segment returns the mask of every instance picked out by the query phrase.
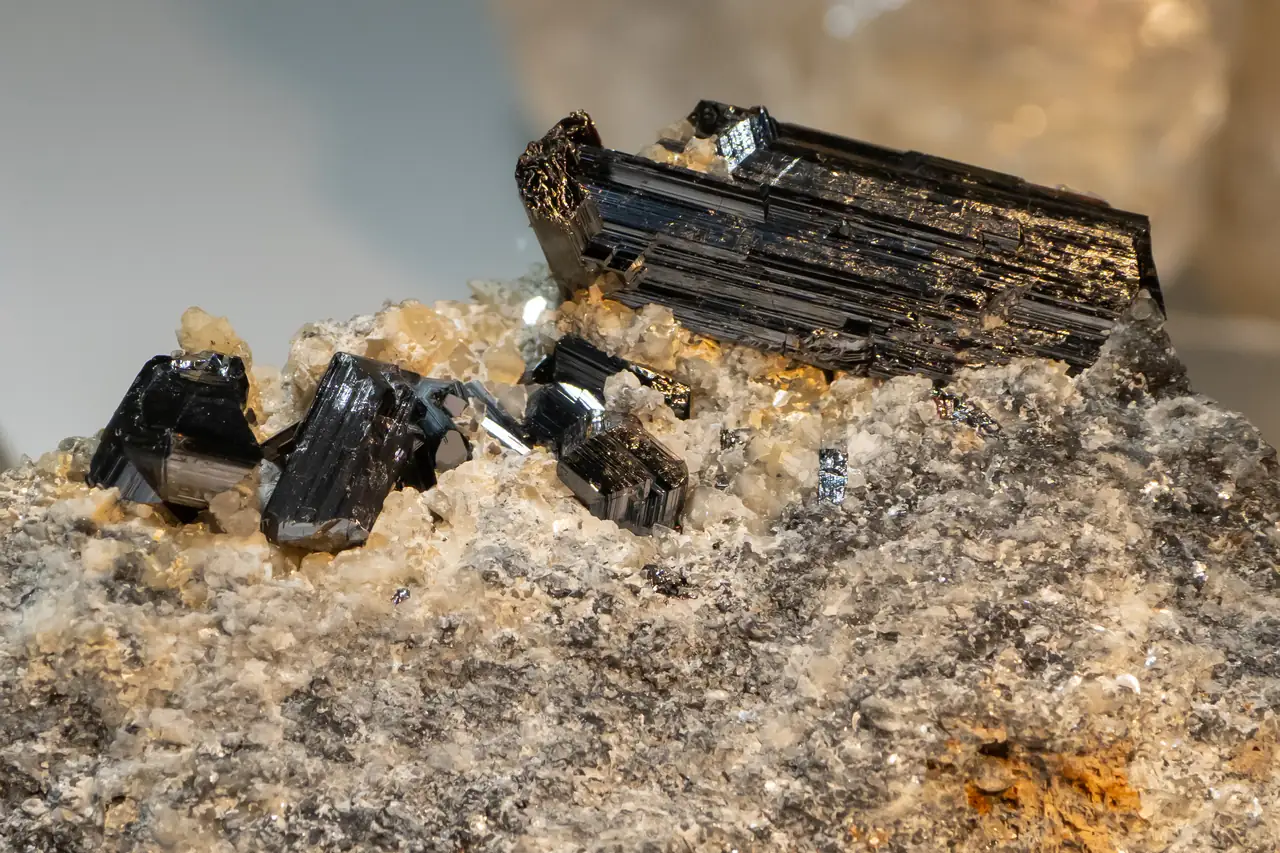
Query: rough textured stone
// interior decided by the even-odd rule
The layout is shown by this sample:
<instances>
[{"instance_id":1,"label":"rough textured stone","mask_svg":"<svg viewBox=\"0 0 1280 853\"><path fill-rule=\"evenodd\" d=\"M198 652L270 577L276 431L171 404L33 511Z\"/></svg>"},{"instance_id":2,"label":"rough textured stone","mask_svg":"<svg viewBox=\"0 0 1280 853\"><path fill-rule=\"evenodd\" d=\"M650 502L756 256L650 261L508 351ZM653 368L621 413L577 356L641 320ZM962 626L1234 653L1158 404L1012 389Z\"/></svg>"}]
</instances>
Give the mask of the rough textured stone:
<instances>
[{"instance_id":1,"label":"rough textured stone","mask_svg":"<svg viewBox=\"0 0 1280 853\"><path fill-rule=\"evenodd\" d=\"M461 380L483 375L495 326L516 345L573 331L614 355L654 366L690 385L700 402L690 420L677 419L656 391L627 383L605 389L610 407L630 412L687 464L694 487L683 530L639 537L592 517L556 478L556 461L541 447L519 455L460 418L476 453L427 492L393 490L366 545L334 556L280 551L258 534L219 533L201 523L181 527L82 483L84 446L75 443L0 477L0 848L22 851L656 850L1263 851L1280 844L1278 754L1280 501L1276 455L1245 420L1190 392L1153 312L1120 326L1095 367L1073 378L1058 364L1034 359L960 373L949 390L999 422L995 436L941 417L928 380L833 378L769 355L694 338L658 308L636 313L591 292L519 332L520 289L507 299L429 310L468 319L453 327ZM343 340L342 350L362 349L405 310L395 305L377 316L314 326L293 350ZM847 453L846 498L839 507L816 501L820 448ZM379 355L407 367L421 349L393 341ZM271 421L296 418L291 390L265 413ZM310 369L298 360L279 386L299 389Z\"/></svg>"}]
</instances>

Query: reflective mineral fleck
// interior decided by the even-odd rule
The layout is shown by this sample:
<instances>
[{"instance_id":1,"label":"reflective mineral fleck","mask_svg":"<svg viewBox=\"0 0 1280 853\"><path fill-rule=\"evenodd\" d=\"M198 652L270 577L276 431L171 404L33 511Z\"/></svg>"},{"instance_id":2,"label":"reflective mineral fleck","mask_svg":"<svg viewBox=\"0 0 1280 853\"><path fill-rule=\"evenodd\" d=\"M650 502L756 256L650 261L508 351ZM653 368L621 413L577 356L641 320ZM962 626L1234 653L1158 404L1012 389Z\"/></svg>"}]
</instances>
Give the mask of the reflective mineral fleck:
<instances>
[{"instance_id":1,"label":"reflective mineral fleck","mask_svg":"<svg viewBox=\"0 0 1280 853\"><path fill-rule=\"evenodd\" d=\"M1140 302L1105 345L1097 365L1072 377L1062 364L1033 358L959 373L947 390L1000 424L997 436L942 417L929 379L830 377L776 356L701 339L680 328L664 308L626 309L594 289L527 325L521 312L544 284L531 278L464 304L390 306L378 314L304 329L283 372L255 366L269 436L301 418L334 351L368 355L440 379L481 380L509 406L512 350L530 359L561 334L577 334L610 354L663 371L689 386L699 402L686 421L629 373L613 377L604 397L607 411L630 415L687 467L691 490L682 527L640 536L591 514L558 478L556 457L539 445L518 453L490 434L470 406L455 421L474 451L427 490L392 489L364 545L334 555L277 548L252 523L256 492L244 487L186 526L82 481L88 444L73 441L0 477L0 849L22 851L658 850L1141 851L1275 850L1280 841L1279 620L1280 490L1275 453L1245 420L1192 393L1149 304ZM822 461L833 448L847 460L844 503L818 500Z\"/></svg>"}]
</instances>

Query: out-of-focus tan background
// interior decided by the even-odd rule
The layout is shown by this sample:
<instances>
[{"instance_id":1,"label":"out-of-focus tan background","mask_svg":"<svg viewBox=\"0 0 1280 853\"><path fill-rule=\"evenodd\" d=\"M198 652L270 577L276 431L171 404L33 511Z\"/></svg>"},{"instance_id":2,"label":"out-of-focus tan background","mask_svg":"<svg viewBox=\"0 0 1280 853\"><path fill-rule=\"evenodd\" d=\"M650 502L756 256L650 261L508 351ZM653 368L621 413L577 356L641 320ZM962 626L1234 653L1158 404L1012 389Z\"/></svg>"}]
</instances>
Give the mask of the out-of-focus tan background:
<instances>
[{"instance_id":1,"label":"out-of-focus tan background","mask_svg":"<svg viewBox=\"0 0 1280 853\"><path fill-rule=\"evenodd\" d=\"M702 97L767 106L779 117L890 145L923 150L1089 191L1151 216L1173 336L1200 390L1245 413L1280 442L1280 50L1280 0L364 0L0 0L0 456L0 464L102 427L145 358L174 347L173 326L189 304L229 317L263 364L281 362L291 333L308 320L375 310L384 299L464 298L466 277L514 277L540 257L515 193L512 168L524 145L573 108L590 109L610 146L637 151Z\"/></svg>"},{"instance_id":2,"label":"out-of-focus tan background","mask_svg":"<svg viewBox=\"0 0 1280 853\"><path fill-rule=\"evenodd\" d=\"M675 0L492 0L495 15L514 58L527 111L537 127L547 127L573 107L589 110L610 147L635 150L702 96L745 105L763 104L781 118L896 147L920 150L1098 194L1115 205L1151 215L1158 264L1170 309L1170 330L1199 390L1249 415L1274 442L1280 441L1280 50L1280 2L1268 0Z\"/></svg>"}]
</instances>

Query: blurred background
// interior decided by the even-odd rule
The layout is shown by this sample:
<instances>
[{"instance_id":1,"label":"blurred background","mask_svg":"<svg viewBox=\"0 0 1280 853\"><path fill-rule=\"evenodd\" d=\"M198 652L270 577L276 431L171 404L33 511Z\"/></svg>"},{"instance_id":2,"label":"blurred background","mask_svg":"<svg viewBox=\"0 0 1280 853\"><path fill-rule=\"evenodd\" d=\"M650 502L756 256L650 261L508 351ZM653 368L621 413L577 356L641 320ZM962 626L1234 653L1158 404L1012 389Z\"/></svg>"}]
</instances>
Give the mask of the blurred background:
<instances>
[{"instance_id":1,"label":"blurred background","mask_svg":"<svg viewBox=\"0 0 1280 853\"><path fill-rule=\"evenodd\" d=\"M775 116L898 147L913 148L1087 191L1151 216L1172 334L1199 390L1250 416L1274 442L1280 439L1280 51L1280 3L1267 0L447 0L0 0L0 443L0 456L36 455L66 436L100 429L143 360L174 347L173 327L188 304L228 316L262 362L281 362L291 334L305 321L377 310L384 300L463 298L468 278L514 277L538 259L510 174L524 144L574 107L591 111L610 147L637 150L702 97L769 107Z\"/></svg>"}]
</instances>

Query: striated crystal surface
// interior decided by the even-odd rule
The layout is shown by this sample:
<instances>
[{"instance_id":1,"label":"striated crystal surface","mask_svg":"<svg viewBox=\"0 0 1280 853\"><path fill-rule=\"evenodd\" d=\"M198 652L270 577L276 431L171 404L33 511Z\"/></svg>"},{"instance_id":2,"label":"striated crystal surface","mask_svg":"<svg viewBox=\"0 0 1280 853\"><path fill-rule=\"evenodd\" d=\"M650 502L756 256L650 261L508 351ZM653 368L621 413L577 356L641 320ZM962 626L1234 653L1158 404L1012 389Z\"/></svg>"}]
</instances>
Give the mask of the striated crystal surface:
<instances>
[{"instance_id":1,"label":"striated crystal surface","mask_svg":"<svg viewBox=\"0 0 1280 853\"><path fill-rule=\"evenodd\" d=\"M1116 320L1144 288L1160 300L1147 219L1075 193L1030 184L1018 178L922 154L897 151L778 121L762 108L745 109L703 100L687 119L695 140L713 141L719 162L698 171L604 148L590 116L575 112L526 149L515 176L530 219L554 275L568 294L601 280L612 297L635 308L653 302L668 307L686 327L712 337L775 351L821 367L884 376L913 373L946 378L960 368L999 364L1021 355L1061 359L1076 369L1092 365Z\"/></svg>"},{"instance_id":2,"label":"striated crystal surface","mask_svg":"<svg viewBox=\"0 0 1280 853\"><path fill-rule=\"evenodd\" d=\"M560 478L596 517L614 521L636 532L647 532L657 525L672 528L678 525L688 482L688 467L650 435L633 416L617 413L600 413L582 420L563 438L558 471Z\"/></svg>"},{"instance_id":3,"label":"striated crystal surface","mask_svg":"<svg viewBox=\"0 0 1280 853\"><path fill-rule=\"evenodd\" d=\"M679 418L686 419L690 416L691 392L689 386L664 373L609 354L577 335L567 335L559 339L553 352L540 362L531 372L531 381L539 383L564 382L587 390L603 404L605 397L605 383L610 376L624 371L635 375L644 386L658 390Z\"/></svg>"},{"instance_id":4,"label":"striated crystal surface","mask_svg":"<svg viewBox=\"0 0 1280 853\"><path fill-rule=\"evenodd\" d=\"M588 390L567 382L553 382L537 389L530 397L526 412L525 427L528 435L534 442L546 445L554 450L559 450L565 437L572 431L593 416L604 411L604 403Z\"/></svg>"},{"instance_id":5,"label":"striated crystal surface","mask_svg":"<svg viewBox=\"0 0 1280 853\"><path fill-rule=\"evenodd\" d=\"M190 355L172 356L158 355L147 362L135 379L108 424L90 466L86 480L92 485L119 488L123 500L153 504L166 503L172 507L203 508L212 497L238 484L263 456L244 411L249 385L241 358L208 351ZM178 510L182 518L191 514Z\"/></svg>"},{"instance_id":6,"label":"striated crystal surface","mask_svg":"<svg viewBox=\"0 0 1280 853\"><path fill-rule=\"evenodd\" d=\"M836 448L823 448L819 450L818 497L820 501L840 505L845 500L848 476L848 457L846 451Z\"/></svg>"},{"instance_id":7,"label":"striated crystal surface","mask_svg":"<svg viewBox=\"0 0 1280 853\"><path fill-rule=\"evenodd\" d=\"M299 426L278 481L263 512L263 530L272 541L310 550L337 550L361 543L367 538L387 496L404 471L420 441L413 420L421 404L417 392L418 376L390 365L345 353L336 353L320 382L313 403Z\"/></svg>"}]
</instances>

